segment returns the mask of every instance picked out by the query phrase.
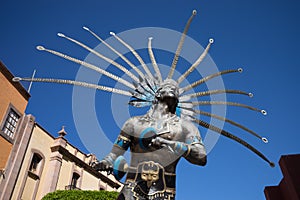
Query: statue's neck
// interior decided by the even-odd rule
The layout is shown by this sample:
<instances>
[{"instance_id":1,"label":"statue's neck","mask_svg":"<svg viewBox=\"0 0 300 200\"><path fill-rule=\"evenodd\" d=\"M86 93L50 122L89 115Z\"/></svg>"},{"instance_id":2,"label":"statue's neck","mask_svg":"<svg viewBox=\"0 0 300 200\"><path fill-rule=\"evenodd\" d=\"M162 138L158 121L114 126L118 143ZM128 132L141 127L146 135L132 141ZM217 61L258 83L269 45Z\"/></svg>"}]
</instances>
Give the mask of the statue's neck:
<instances>
[{"instance_id":1,"label":"statue's neck","mask_svg":"<svg viewBox=\"0 0 300 200\"><path fill-rule=\"evenodd\" d=\"M169 112L168 107L165 103L158 102L160 103L154 105L149 113L150 117L156 119L158 119L169 118L172 114Z\"/></svg>"}]
</instances>

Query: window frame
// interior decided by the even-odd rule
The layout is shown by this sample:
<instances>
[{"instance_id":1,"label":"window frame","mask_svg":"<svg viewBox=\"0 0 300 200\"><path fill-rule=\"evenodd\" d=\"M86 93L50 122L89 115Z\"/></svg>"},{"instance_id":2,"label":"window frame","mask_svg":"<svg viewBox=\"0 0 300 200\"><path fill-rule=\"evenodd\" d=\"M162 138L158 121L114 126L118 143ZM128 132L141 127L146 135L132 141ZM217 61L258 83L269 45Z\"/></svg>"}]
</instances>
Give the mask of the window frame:
<instances>
[{"instance_id":1,"label":"window frame","mask_svg":"<svg viewBox=\"0 0 300 200\"><path fill-rule=\"evenodd\" d=\"M65 186L65 190L81 190L80 187L81 184L80 183L81 176L80 173L76 172L78 171L73 171L72 174L70 182L69 182L70 184Z\"/></svg>"},{"instance_id":2,"label":"window frame","mask_svg":"<svg viewBox=\"0 0 300 200\"><path fill-rule=\"evenodd\" d=\"M18 126L19 128L20 121L22 117L22 114L10 103L2 120L0 130L0 135L4 137L7 141L13 144L17 136L16 135L18 131ZM11 137L4 132L5 127L6 123L9 118L9 113L10 115L11 111L15 113L19 117L15 127L15 129L13 133L13 137Z\"/></svg>"},{"instance_id":3,"label":"window frame","mask_svg":"<svg viewBox=\"0 0 300 200\"><path fill-rule=\"evenodd\" d=\"M28 165L27 168L27 172L33 174L35 174L38 178L39 180L42 173L44 167L45 161L45 157L42 152L38 151L40 150L32 149L31 152L30 158L30 162L26 165ZM33 158L34 160L34 155L37 155L40 159L35 170L36 171L34 171L30 169L32 164Z\"/></svg>"},{"instance_id":4,"label":"window frame","mask_svg":"<svg viewBox=\"0 0 300 200\"><path fill-rule=\"evenodd\" d=\"M35 199L37 194L38 189L40 184L40 180L43 173L45 162L46 161L45 156L40 150L33 148L31 148L30 153L30 157L29 155L30 162L28 162L26 168L26 172L23 179L20 187L20 191L18 195L17 199L21 199L21 197L23 194L26 182L28 177L36 181L36 182L33 188L33 199ZM29 171L30 167L34 154L38 154L37 155L42 158L39 163L36 171L35 172Z\"/></svg>"},{"instance_id":5,"label":"window frame","mask_svg":"<svg viewBox=\"0 0 300 200\"><path fill-rule=\"evenodd\" d=\"M43 161L43 157L38 153L34 152L32 156L28 171L29 171L35 174L39 174L39 172L41 165Z\"/></svg>"},{"instance_id":6,"label":"window frame","mask_svg":"<svg viewBox=\"0 0 300 200\"><path fill-rule=\"evenodd\" d=\"M77 187L78 186L80 177L81 177L79 173L75 172L73 172L71 181L70 185L73 187Z\"/></svg>"}]
</instances>

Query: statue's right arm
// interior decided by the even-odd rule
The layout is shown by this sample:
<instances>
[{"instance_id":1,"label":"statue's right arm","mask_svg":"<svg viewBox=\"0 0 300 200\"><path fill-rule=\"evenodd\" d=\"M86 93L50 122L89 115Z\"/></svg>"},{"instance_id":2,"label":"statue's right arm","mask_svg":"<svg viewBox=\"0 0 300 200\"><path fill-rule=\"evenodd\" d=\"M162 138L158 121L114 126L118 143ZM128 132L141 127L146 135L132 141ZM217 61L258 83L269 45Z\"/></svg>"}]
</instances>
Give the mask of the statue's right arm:
<instances>
[{"instance_id":1,"label":"statue's right arm","mask_svg":"<svg viewBox=\"0 0 300 200\"><path fill-rule=\"evenodd\" d=\"M113 168L113 164L116 159L120 156L124 154L130 146L133 132L133 127L134 123L132 118L128 120L127 120L123 126L121 131L112 148L111 152L100 161L97 162L93 164L93 168L98 171L106 171L111 172Z\"/></svg>"}]
</instances>

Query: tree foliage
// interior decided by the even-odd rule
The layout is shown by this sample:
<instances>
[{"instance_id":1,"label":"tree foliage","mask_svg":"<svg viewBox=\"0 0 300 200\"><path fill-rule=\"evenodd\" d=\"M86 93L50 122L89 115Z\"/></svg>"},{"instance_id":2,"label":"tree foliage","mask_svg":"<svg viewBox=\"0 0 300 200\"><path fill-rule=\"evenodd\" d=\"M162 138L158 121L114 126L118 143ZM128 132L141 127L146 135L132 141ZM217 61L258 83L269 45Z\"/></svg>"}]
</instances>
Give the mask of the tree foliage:
<instances>
[{"instance_id":1,"label":"tree foliage","mask_svg":"<svg viewBox=\"0 0 300 200\"><path fill-rule=\"evenodd\" d=\"M93 191L73 190L57 190L57 191L50 193L49 193L41 199L44 200L115 200L117 197L118 196L118 192L100 191Z\"/></svg>"}]
</instances>

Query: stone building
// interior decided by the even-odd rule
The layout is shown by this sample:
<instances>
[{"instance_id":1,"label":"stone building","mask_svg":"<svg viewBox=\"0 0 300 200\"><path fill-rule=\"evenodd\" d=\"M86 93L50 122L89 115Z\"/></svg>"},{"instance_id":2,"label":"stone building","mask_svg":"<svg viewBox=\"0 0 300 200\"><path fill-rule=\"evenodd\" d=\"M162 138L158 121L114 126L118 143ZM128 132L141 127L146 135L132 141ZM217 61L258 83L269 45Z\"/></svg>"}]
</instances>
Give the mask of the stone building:
<instances>
[{"instance_id":1,"label":"stone building","mask_svg":"<svg viewBox=\"0 0 300 200\"><path fill-rule=\"evenodd\" d=\"M63 127L56 138L44 129L36 120L34 116L25 113L25 111L30 95L21 84L12 81L13 75L0 61L0 143L0 200L18 199L29 200L40 199L48 193L57 190L79 189L84 190L97 190L120 191L123 185L114 179L112 175L107 176L106 173L100 173L92 169L90 164L95 157L93 154L86 154L71 144L65 138L66 132Z\"/></svg>"}]
</instances>

